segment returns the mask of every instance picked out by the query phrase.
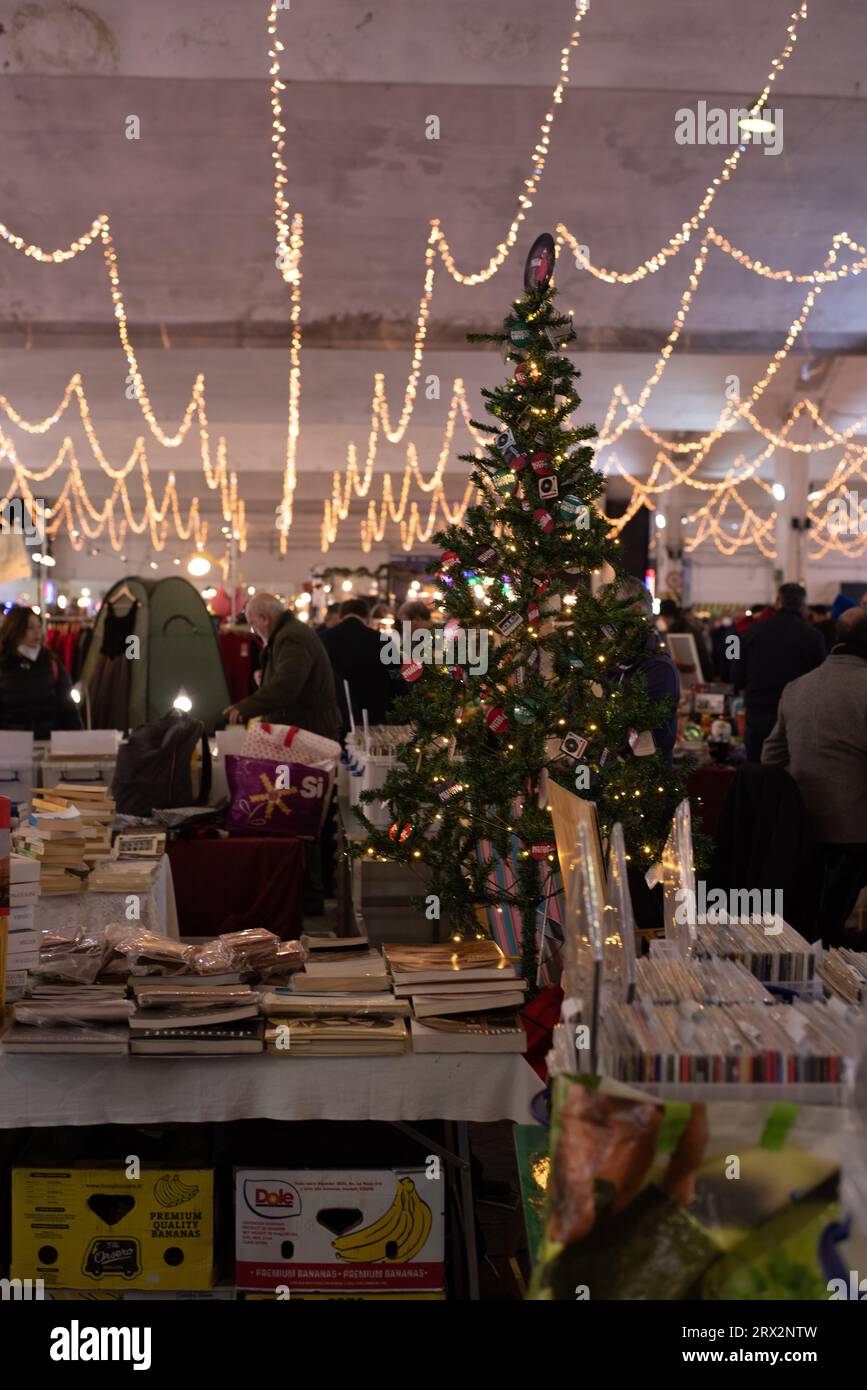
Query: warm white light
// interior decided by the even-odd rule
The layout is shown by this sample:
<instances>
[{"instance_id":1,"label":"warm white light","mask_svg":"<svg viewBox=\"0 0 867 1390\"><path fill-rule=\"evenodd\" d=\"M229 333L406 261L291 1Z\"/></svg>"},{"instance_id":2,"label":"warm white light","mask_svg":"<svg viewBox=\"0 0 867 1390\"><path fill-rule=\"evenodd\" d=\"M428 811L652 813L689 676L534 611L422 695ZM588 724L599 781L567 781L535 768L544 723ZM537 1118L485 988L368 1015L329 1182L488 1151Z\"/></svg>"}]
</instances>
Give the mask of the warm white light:
<instances>
[{"instance_id":1,"label":"warm white light","mask_svg":"<svg viewBox=\"0 0 867 1390\"><path fill-rule=\"evenodd\" d=\"M47 554L42 556L42 564L50 568L56 564L56 559L52 556Z\"/></svg>"},{"instance_id":2,"label":"warm white light","mask_svg":"<svg viewBox=\"0 0 867 1390\"><path fill-rule=\"evenodd\" d=\"M182 688L173 700L173 708L184 713L189 713L192 709L192 701Z\"/></svg>"},{"instance_id":3,"label":"warm white light","mask_svg":"<svg viewBox=\"0 0 867 1390\"><path fill-rule=\"evenodd\" d=\"M155 561L151 561L150 564L150 568L154 570L158 569L158 563Z\"/></svg>"},{"instance_id":4,"label":"warm white light","mask_svg":"<svg viewBox=\"0 0 867 1390\"><path fill-rule=\"evenodd\" d=\"M217 592L216 588L212 587L201 590L202 599L209 600L215 597Z\"/></svg>"},{"instance_id":5,"label":"warm white light","mask_svg":"<svg viewBox=\"0 0 867 1390\"><path fill-rule=\"evenodd\" d=\"M255 594L256 590L255 586L251 585L247 587L247 593L251 596Z\"/></svg>"},{"instance_id":6,"label":"warm white light","mask_svg":"<svg viewBox=\"0 0 867 1390\"><path fill-rule=\"evenodd\" d=\"M85 586L81 588L81 596L85 598L91 598L91 591L89 587Z\"/></svg>"},{"instance_id":7,"label":"warm white light","mask_svg":"<svg viewBox=\"0 0 867 1390\"><path fill-rule=\"evenodd\" d=\"M72 687L70 694L72 701L77 704L81 704L81 693L80 689L77 685Z\"/></svg>"},{"instance_id":8,"label":"warm white light","mask_svg":"<svg viewBox=\"0 0 867 1390\"><path fill-rule=\"evenodd\" d=\"M787 493L785 486L779 482L774 482L771 489L772 495L777 502L782 502L786 499Z\"/></svg>"},{"instance_id":9,"label":"warm white light","mask_svg":"<svg viewBox=\"0 0 867 1390\"><path fill-rule=\"evenodd\" d=\"M667 519L664 513L657 511L654 515L654 519L656 527L661 530L666 528L667 523Z\"/></svg>"},{"instance_id":10,"label":"warm white light","mask_svg":"<svg viewBox=\"0 0 867 1390\"><path fill-rule=\"evenodd\" d=\"M306 609L302 609L297 613L297 617L299 621L305 622L309 622L309 614Z\"/></svg>"},{"instance_id":11,"label":"warm white light","mask_svg":"<svg viewBox=\"0 0 867 1390\"><path fill-rule=\"evenodd\" d=\"M311 604L311 595L305 591L304 593L300 594L296 600L296 607L305 607Z\"/></svg>"},{"instance_id":12,"label":"warm white light","mask_svg":"<svg viewBox=\"0 0 867 1390\"><path fill-rule=\"evenodd\" d=\"M39 552L34 552L32 558L35 563L40 564L43 560L43 555Z\"/></svg>"},{"instance_id":13,"label":"warm white light","mask_svg":"<svg viewBox=\"0 0 867 1390\"><path fill-rule=\"evenodd\" d=\"M32 610L34 614L39 615L41 614L41 607L38 605L33 605Z\"/></svg>"},{"instance_id":14,"label":"warm white light","mask_svg":"<svg viewBox=\"0 0 867 1390\"><path fill-rule=\"evenodd\" d=\"M342 592L350 592L353 587L351 579L347 579L343 581L342 586Z\"/></svg>"},{"instance_id":15,"label":"warm white light","mask_svg":"<svg viewBox=\"0 0 867 1390\"><path fill-rule=\"evenodd\" d=\"M207 556L203 554L195 554L189 560L187 564L187 570L190 575L196 577L200 577L205 575L211 570L211 563Z\"/></svg>"},{"instance_id":16,"label":"warm white light","mask_svg":"<svg viewBox=\"0 0 867 1390\"><path fill-rule=\"evenodd\" d=\"M86 609L89 604L88 598L84 597L79 597L77 601L77 606L81 609Z\"/></svg>"},{"instance_id":17,"label":"warm white light","mask_svg":"<svg viewBox=\"0 0 867 1390\"><path fill-rule=\"evenodd\" d=\"M62 612L67 606L68 600L66 595L60 594L57 598L57 606Z\"/></svg>"},{"instance_id":18,"label":"warm white light","mask_svg":"<svg viewBox=\"0 0 867 1390\"><path fill-rule=\"evenodd\" d=\"M577 601L577 596L574 594L568 594L563 597L564 606L574 606Z\"/></svg>"},{"instance_id":19,"label":"warm white light","mask_svg":"<svg viewBox=\"0 0 867 1390\"><path fill-rule=\"evenodd\" d=\"M744 116L739 119L737 124L739 129L747 133L772 133L776 131L776 126L775 122L766 117L756 116Z\"/></svg>"}]
</instances>

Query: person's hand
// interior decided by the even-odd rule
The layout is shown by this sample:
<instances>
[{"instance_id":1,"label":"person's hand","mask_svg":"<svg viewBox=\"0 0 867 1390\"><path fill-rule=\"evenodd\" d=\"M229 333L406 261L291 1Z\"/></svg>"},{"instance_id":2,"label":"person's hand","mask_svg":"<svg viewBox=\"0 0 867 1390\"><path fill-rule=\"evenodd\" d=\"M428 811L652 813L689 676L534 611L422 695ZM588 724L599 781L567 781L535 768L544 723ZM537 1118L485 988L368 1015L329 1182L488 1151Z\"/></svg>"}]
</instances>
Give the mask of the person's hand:
<instances>
[{"instance_id":1,"label":"person's hand","mask_svg":"<svg viewBox=\"0 0 867 1390\"><path fill-rule=\"evenodd\" d=\"M243 716L236 706L228 706L223 712L227 718L230 725L234 725L243 722Z\"/></svg>"},{"instance_id":2,"label":"person's hand","mask_svg":"<svg viewBox=\"0 0 867 1390\"><path fill-rule=\"evenodd\" d=\"M261 668L254 671L253 676L254 682L257 688L261 685L262 677L263 673Z\"/></svg>"}]
</instances>

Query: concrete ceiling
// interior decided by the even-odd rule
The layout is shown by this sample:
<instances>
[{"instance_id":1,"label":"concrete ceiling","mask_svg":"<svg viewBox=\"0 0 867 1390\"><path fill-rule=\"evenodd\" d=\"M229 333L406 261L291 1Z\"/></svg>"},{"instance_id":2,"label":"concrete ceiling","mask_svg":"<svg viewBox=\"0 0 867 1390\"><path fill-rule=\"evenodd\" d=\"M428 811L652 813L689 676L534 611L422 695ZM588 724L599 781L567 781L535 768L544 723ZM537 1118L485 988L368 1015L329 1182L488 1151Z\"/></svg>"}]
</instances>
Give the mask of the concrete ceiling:
<instances>
[{"instance_id":1,"label":"concrete ceiling","mask_svg":"<svg viewBox=\"0 0 867 1390\"><path fill-rule=\"evenodd\" d=\"M111 219L131 328L155 410L173 429L197 372L205 372L211 437L223 434L257 523L258 580L270 577L270 539L286 442L287 291L275 267L264 0L165 0L0 2L0 121L4 133L1 220L23 238L51 247L65 245L104 211ZM289 203L304 214L303 358L297 518L284 571L301 578L316 555L322 500L353 439L364 457L374 372L385 371L393 416L402 401L431 217L439 218L462 270L485 263L510 222L573 18L572 0L528 7L524 1L293 0L277 16L284 57ZM676 111L703 101L726 109L751 103L783 42L793 0L732 0L722 8L687 0L591 0L543 181L520 249L488 283L468 289L437 268L424 373L440 376L440 400L419 398L410 434L426 472L440 449L451 380L460 375L474 407L480 387L502 378L499 358L465 344L465 332L496 324L518 289L524 245L535 232L564 220L597 262L625 271L656 251L694 210L729 150L675 142ZM776 157L752 146L710 213L714 225L755 257L802 272L820 264L836 231L867 241L861 189L867 179L867 109L862 92L867 13L864 0L815 0L771 103L783 112L783 149ZM0 245L0 390L28 418L50 413L72 372L81 371L97 430L114 463L126 458L143 421L130 400L99 246L65 266L42 266ZM648 422L660 432L703 431L716 423L730 374L747 386L757 380L801 305L805 288L762 281L713 251L679 347L647 409ZM692 262L691 249L635 286L601 285L563 256L557 269L562 305L575 313L586 418L601 418L618 381L634 396L649 373L674 317ZM835 358L813 397L840 428L867 412L867 276L825 288L798 349L812 359ZM205 493L193 439L174 452L148 442L155 477L174 467L188 496ZM803 357L793 357L762 399L761 419L777 426L797 397ZM22 462L44 468L60 444L57 430L39 437L13 431ZM757 436L742 431L712 454L706 472L718 474L739 450L757 453ZM344 564L359 556L356 520L348 520L328 559ZM95 498L106 489L77 424L70 429ZM640 472L652 451L630 434L620 456ZM376 467L403 470L404 445L382 447ZM449 462L449 494L460 496L465 466ZM440 140L424 138L429 115L440 117ZM140 139L124 136L130 115L140 118ZM459 428L454 455L467 447Z\"/></svg>"}]
</instances>

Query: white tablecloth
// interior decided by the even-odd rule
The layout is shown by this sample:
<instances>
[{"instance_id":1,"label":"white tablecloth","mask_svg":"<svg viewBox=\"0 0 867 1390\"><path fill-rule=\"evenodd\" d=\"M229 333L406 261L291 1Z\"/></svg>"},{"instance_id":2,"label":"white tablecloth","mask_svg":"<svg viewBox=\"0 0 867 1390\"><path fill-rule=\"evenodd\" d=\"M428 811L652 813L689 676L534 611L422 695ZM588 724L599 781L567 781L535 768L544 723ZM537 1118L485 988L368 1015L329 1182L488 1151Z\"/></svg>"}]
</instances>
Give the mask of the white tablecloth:
<instances>
[{"instance_id":1,"label":"white tablecloth","mask_svg":"<svg viewBox=\"0 0 867 1390\"><path fill-rule=\"evenodd\" d=\"M50 930L63 926L80 925L89 932L103 931L109 925L131 925L126 913L128 895L123 893L84 893L41 896L36 907L35 924L40 930ZM177 939L179 930L169 855L163 854L153 885L149 892L136 894L140 900L140 926L157 934Z\"/></svg>"},{"instance_id":2,"label":"white tablecloth","mask_svg":"<svg viewBox=\"0 0 867 1390\"><path fill-rule=\"evenodd\" d=\"M110 1058L0 1056L0 1128L67 1125L220 1121L259 1118L286 1120L413 1120L532 1121L528 1105L543 1085L528 1063L519 1055L423 1054L371 1059L335 1058L292 1060L268 1054L234 1058L156 1059L118 1056Z\"/></svg>"}]
</instances>

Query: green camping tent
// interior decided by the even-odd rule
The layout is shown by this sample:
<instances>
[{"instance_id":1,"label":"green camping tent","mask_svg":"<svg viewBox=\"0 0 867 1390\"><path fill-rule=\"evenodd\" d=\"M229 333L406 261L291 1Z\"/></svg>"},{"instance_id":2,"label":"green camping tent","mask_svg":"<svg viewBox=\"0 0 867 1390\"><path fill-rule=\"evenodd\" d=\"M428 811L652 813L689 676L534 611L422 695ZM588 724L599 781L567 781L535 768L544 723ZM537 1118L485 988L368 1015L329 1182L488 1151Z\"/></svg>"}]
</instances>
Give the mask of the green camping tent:
<instances>
[{"instance_id":1,"label":"green camping tent","mask_svg":"<svg viewBox=\"0 0 867 1390\"><path fill-rule=\"evenodd\" d=\"M80 678L85 688L90 684L99 663L107 614L129 612L133 600L137 606L131 635L139 639L132 649L127 722L130 729L168 714L178 693L183 690L192 702L191 716L203 719L212 730L215 718L231 702L213 623L197 590L181 576L148 581L135 577L119 580L105 596L97 617L94 632Z\"/></svg>"}]
</instances>

